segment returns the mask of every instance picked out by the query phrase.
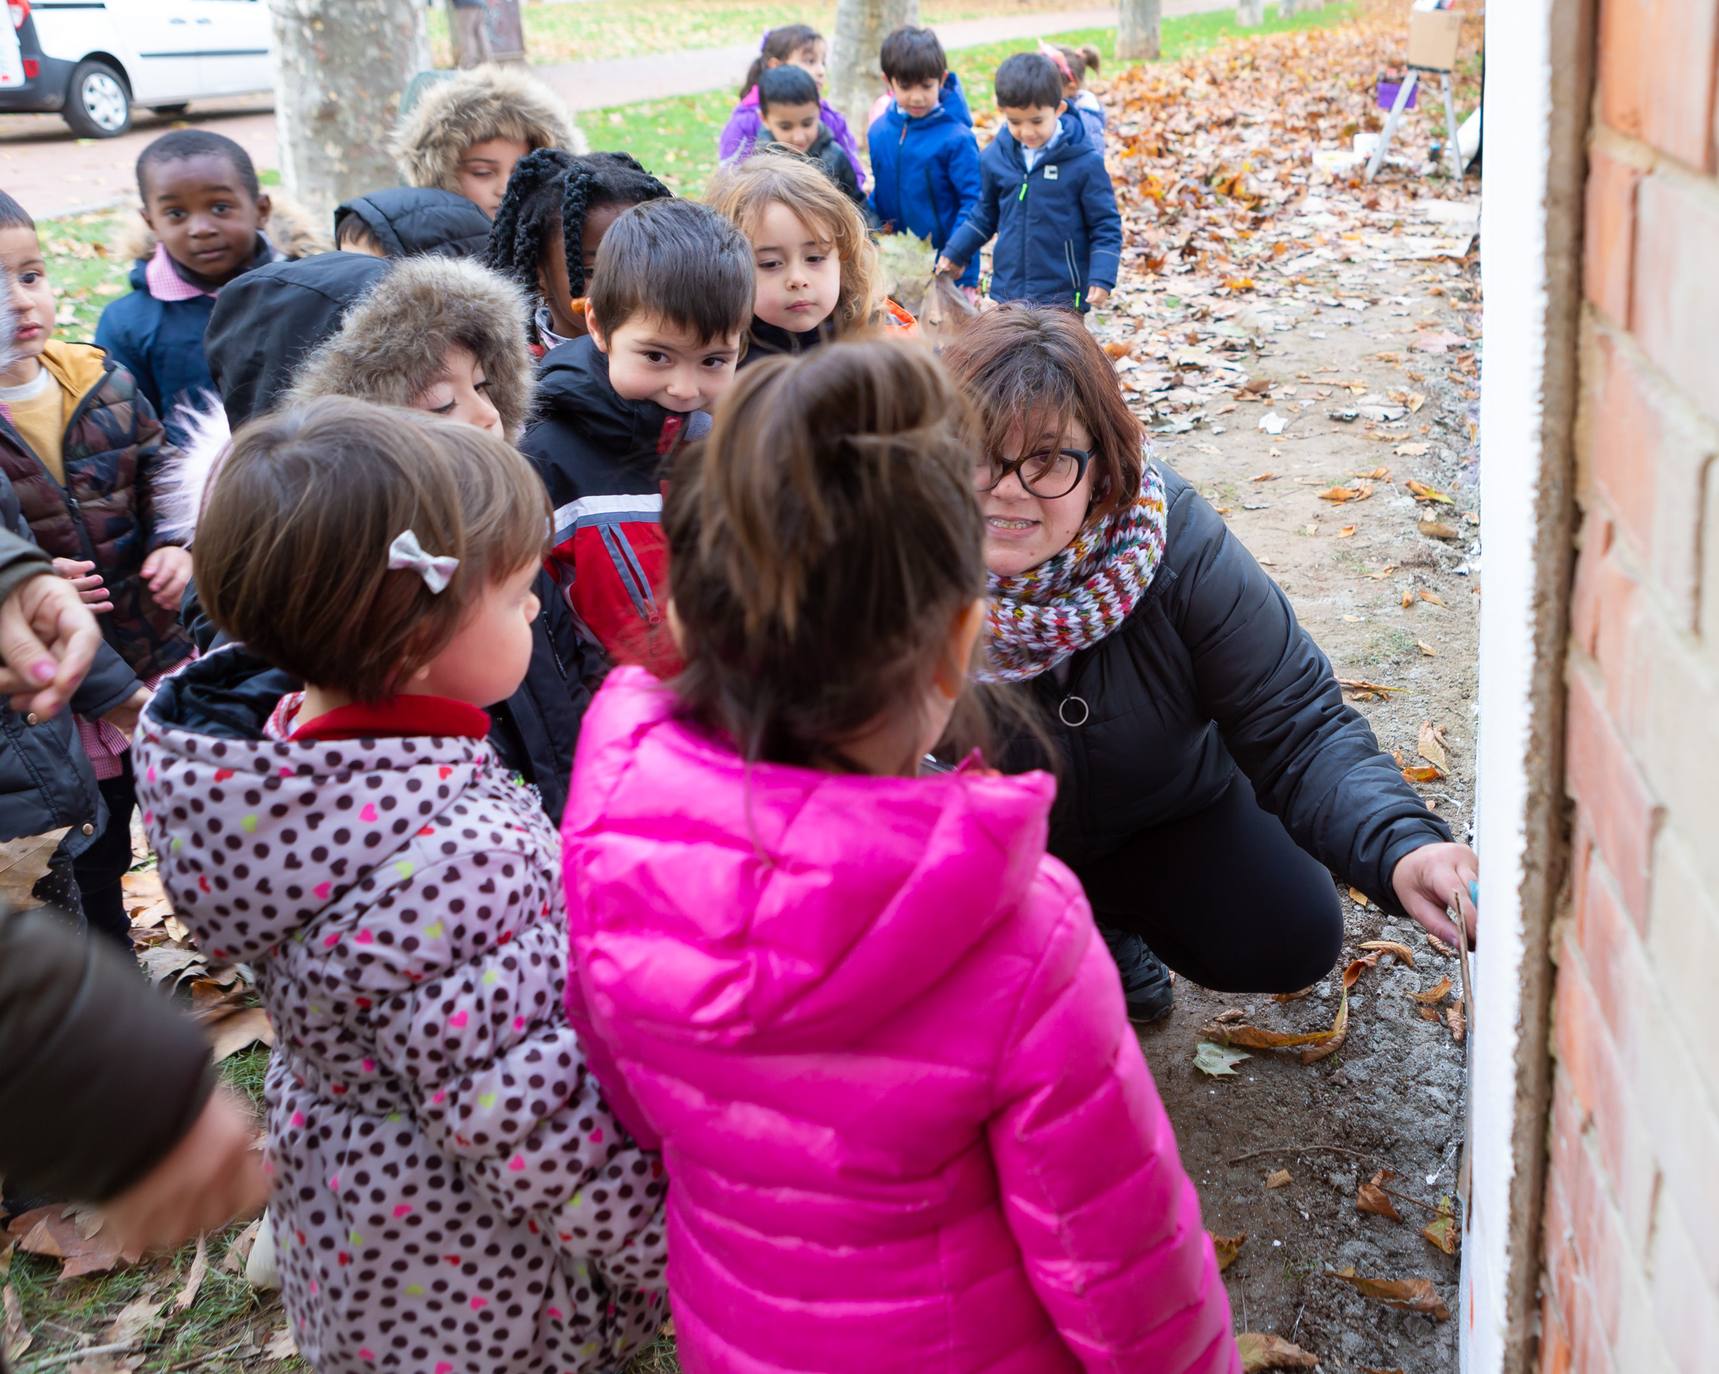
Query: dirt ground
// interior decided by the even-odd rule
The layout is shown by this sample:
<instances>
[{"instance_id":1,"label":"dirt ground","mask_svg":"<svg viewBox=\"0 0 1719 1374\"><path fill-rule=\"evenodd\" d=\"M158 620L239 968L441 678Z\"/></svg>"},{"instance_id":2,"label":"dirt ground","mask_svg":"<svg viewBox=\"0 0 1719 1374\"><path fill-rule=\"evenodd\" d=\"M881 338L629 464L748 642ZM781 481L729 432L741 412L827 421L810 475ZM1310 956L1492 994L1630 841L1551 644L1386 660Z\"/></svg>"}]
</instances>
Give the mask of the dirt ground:
<instances>
[{"instance_id":1,"label":"dirt ground","mask_svg":"<svg viewBox=\"0 0 1719 1374\"><path fill-rule=\"evenodd\" d=\"M1304 157L1259 243L1220 266L1207 253L1176 252L1187 222L1149 221L1130 238L1134 258L1167 256L1160 272L1130 286L1098 327L1151 427L1157 455L1190 478L1284 589L1341 677L1395 690L1349 693L1386 748L1414 767L1423 722L1441 728L1449 775L1418 787L1461 840L1469 840L1474 789L1479 591L1477 413L1478 259L1462 253L1478 180L1467 189L1387 167L1383 191L1318 171ZM1263 1029L1298 1032L1329 1028L1338 1007L1341 967L1299 1001L1217 995L1180 981L1174 1016L1141 1037L1214 1235L1247 1235L1226 1276L1238 1330L1277 1334L1320 1358L1319 1370L1429 1373L1457 1368L1457 1261L1419 1234L1456 1187L1464 1123L1464 1046L1412 996L1459 976L1458 961L1434 950L1415 923L1357 904L1343 887L1347 927L1344 962L1366 953L1362 941L1399 940L1413 952L1413 968L1388 955L1362 972L1348 1000L1349 1032L1338 1053L1304 1066L1293 1051L1256 1049L1229 1077L1211 1077L1193 1064L1202 1029L1227 1012ZM1361 1278L1429 1279L1449 1319L1390 1309L1328 1274L1350 1266ZM1357 1211L1357 1188L1386 1168L1401 1222ZM1451 501L1418 501L1406 485L1412 478ZM1424 136L1408 150L1416 168L1427 150ZM1346 487L1350 501L1321 498Z\"/></svg>"}]
</instances>

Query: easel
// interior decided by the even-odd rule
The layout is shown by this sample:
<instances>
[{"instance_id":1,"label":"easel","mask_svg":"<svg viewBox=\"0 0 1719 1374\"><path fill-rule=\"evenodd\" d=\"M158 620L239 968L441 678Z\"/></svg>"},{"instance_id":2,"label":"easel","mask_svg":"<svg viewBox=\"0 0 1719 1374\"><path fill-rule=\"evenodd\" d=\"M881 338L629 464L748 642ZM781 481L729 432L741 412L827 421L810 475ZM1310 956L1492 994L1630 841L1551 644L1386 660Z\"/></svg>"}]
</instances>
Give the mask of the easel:
<instances>
[{"instance_id":1,"label":"easel","mask_svg":"<svg viewBox=\"0 0 1719 1374\"><path fill-rule=\"evenodd\" d=\"M1448 10L1417 9L1411 12L1408 55L1408 75L1399 87L1376 148L1365 169L1364 180L1371 182L1382 165L1399 124L1402 113L1417 87L1424 72L1440 74L1447 129L1445 150L1450 160L1452 175L1460 182L1462 175L1462 159L1458 144L1458 130L1451 73L1455 65L1461 21L1461 15Z\"/></svg>"}]
</instances>

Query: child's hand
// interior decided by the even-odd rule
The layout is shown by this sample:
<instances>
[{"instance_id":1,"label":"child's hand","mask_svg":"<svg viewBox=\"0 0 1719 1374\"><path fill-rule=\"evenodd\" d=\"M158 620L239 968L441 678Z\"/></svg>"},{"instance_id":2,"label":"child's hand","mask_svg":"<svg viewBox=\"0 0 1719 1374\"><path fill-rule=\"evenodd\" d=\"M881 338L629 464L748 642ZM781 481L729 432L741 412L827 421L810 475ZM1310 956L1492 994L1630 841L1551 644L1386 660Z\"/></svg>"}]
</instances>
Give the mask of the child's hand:
<instances>
[{"instance_id":1,"label":"child's hand","mask_svg":"<svg viewBox=\"0 0 1719 1374\"><path fill-rule=\"evenodd\" d=\"M1107 303L1111 296L1110 289L1099 286L1090 286L1087 297L1088 303L1092 308L1101 308Z\"/></svg>"},{"instance_id":2,"label":"child's hand","mask_svg":"<svg viewBox=\"0 0 1719 1374\"><path fill-rule=\"evenodd\" d=\"M979 290L977 286L964 286L960 288L968 302L985 309L985 303L981 301Z\"/></svg>"},{"instance_id":3,"label":"child's hand","mask_svg":"<svg viewBox=\"0 0 1719 1374\"><path fill-rule=\"evenodd\" d=\"M946 257L939 255L934 268L934 275L959 275L964 265L955 263Z\"/></svg>"},{"instance_id":4,"label":"child's hand","mask_svg":"<svg viewBox=\"0 0 1719 1374\"><path fill-rule=\"evenodd\" d=\"M181 547L168 545L159 548L145 560L142 566L142 573L157 604L168 609L177 609L192 572L192 558L189 551Z\"/></svg>"},{"instance_id":5,"label":"child's hand","mask_svg":"<svg viewBox=\"0 0 1719 1374\"><path fill-rule=\"evenodd\" d=\"M129 736L134 732L142 711L152 699L152 693L146 688L140 687L127 701L107 712L102 718L108 723Z\"/></svg>"},{"instance_id":6,"label":"child's hand","mask_svg":"<svg viewBox=\"0 0 1719 1374\"><path fill-rule=\"evenodd\" d=\"M52 561L55 573L71 582L85 605L95 614L110 612L114 609L110 595L100 574L94 571L94 562L59 558Z\"/></svg>"},{"instance_id":7,"label":"child's hand","mask_svg":"<svg viewBox=\"0 0 1719 1374\"><path fill-rule=\"evenodd\" d=\"M195 1235L260 1210L268 1198L269 1182L263 1157L252 1145L257 1130L249 1115L226 1088L218 1088L187 1133L154 1169L104 1208L109 1231L125 1252L174 1247Z\"/></svg>"}]
</instances>

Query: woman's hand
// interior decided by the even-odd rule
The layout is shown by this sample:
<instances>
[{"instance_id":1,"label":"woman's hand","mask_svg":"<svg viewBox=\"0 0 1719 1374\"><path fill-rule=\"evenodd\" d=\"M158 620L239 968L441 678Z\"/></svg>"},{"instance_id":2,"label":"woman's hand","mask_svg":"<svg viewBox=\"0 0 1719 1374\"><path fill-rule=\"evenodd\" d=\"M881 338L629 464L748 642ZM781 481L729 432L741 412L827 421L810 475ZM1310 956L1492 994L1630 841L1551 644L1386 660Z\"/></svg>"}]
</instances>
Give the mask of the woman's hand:
<instances>
[{"instance_id":1,"label":"woman's hand","mask_svg":"<svg viewBox=\"0 0 1719 1374\"><path fill-rule=\"evenodd\" d=\"M210 1098L188 1132L149 1173L104 1208L110 1232L127 1252L175 1246L195 1235L257 1212L267 1202L269 1183L264 1158L253 1146L257 1129L249 1114L228 1090L220 1087Z\"/></svg>"},{"instance_id":2,"label":"woman's hand","mask_svg":"<svg viewBox=\"0 0 1719 1374\"><path fill-rule=\"evenodd\" d=\"M1392 876L1392 885L1401 906L1433 936L1455 946L1459 940L1457 929L1445 913L1455 897L1466 926L1470 947L1474 946L1478 913L1470 898L1470 884L1478 880L1478 857L1469 846L1453 843L1433 843L1415 849L1398 861Z\"/></svg>"},{"instance_id":3,"label":"woman's hand","mask_svg":"<svg viewBox=\"0 0 1719 1374\"><path fill-rule=\"evenodd\" d=\"M156 603L166 609L177 609L192 572L192 557L189 551L181 547L168 545L158 549L144 561L141 572Z\"/></svg>"},{"instance_id":4,"label":"woman's hand","mask_svg":"<svg viewBox=\"0 0 1719 1374\"><path fill-rule=\"evenodd\" d=\"M100 628L73 585L59 577L44 572L21 583L0 607L0 694L11 694L12 709L51 718L69 700L89 671L102 640Z\"/></svg>"},{"instance_id":5,"label":"woman's hand","mask_svg":"<svg viewBox=\"0 0 1719 1374\"><path fill-rule=\"evenodd\" d=\"M1094 309L1103 308L1109 301L1111 294L1110 290L1101 286L1091 286L1088 291L1087 302Z\"/></svg>"},{"instance_id":6,"label":"woman's hand","mask_svg":"<svg viewBox=\"0 0 1719 1374\"><path fill-rule=\"evenodd\" d=\"M78 592L82 600L94 614L111 612L113 608L111 597L100 574L94 571L96 565L90 561L54 558L52 562L55 573L69 581Z\"/></svg>"}]
</instances>

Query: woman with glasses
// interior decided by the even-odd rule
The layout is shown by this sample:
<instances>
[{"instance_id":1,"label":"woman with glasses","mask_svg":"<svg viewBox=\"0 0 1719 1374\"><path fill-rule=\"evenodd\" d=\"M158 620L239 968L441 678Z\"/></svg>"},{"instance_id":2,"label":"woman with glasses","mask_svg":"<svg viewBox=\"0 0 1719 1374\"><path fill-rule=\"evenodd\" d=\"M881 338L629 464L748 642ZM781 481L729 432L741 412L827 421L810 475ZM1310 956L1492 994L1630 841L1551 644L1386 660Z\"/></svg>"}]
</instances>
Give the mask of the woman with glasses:
<instances>
[{"instance_id":1,"label":"woman with glasses","mask_svg":"<svg viewBox=\"0 0 1719 1374\"><path fill-rule=\"evenodd\" d=\"M1478 860L1408 786L1363 719L1344 702L1327 659L1297 620L1285 595L1186 480L1144 452L1142 427L1125 404L1111 363L1074 313L1015 305L978 318L941 354L980 411L985 436L973 470L985 520L991 607L987 680L1020 685L1058 749L1059 795L1050 848L1079 874L1120 971L1131 1017L1146 1022L1167 1015L1173 999L1166 966L1207 987L1230 992L1291 992L1323 978L1340 953L1343 921L1332 872L1393 913L1408 914L1445 941L1458 939L1446 908L1477 876ZM1463 915L1472 934L1475 911L1463 900Z\"/></svg>"}]
</instances>

